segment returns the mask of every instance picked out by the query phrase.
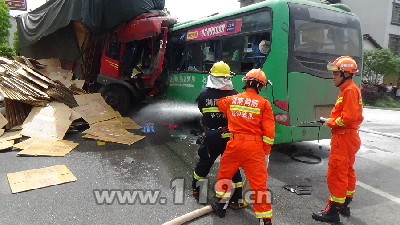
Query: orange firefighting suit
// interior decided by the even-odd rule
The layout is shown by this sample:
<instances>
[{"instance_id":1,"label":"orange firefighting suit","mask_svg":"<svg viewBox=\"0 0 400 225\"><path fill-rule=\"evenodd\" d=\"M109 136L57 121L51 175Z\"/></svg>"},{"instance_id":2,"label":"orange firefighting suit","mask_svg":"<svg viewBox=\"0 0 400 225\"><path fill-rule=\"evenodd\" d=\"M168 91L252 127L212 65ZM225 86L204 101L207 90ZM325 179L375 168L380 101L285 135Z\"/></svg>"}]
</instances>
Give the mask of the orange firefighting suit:
<instances>
[{"instance_id":1,"label":"orange firefighting suit","mask_svg":"<svg viewBox=\"0 0 400 225\"><path fill-rule=\"evenodd\" d=\"M355 160L355 156L360 147L361 143L358 133L359 126L363 120L362 111L362 99L360 91L352 79L346 81L341 85L339 87L341 91L334 107L326 124L331 128L332 137L331 138L331 150L328 163L327 182L331 196L329 200L343 204L347 196L352 198L355 192L356 180L356 175L353 167Z\"/></svg>"},{"instance_id":2,"label":"orange firefighting suit","mask_svg":"<svg viewBox=\"0 0 400 225\"><path fill-rule=\"evenodd\" d=\"M257 94L254 89L247 88L246 92L235 95L222 98L217 101L218 109L228 116L228 128L232 135L228 143L225 151L220 160L220 168L218 172L218 180L215 187L216 191L216 197L226 200L231 196L230 187L226 187L232 184L230 180L239 167L242 167L249 181L253 194L253 208L257 218L272 218L272 209L271 204L267 202L267 188L266 184L268 177L265 155L270 153L271 147L274 141L274 133L275 127L273 114L270 102Z\"/></svg>"}]
</instances>

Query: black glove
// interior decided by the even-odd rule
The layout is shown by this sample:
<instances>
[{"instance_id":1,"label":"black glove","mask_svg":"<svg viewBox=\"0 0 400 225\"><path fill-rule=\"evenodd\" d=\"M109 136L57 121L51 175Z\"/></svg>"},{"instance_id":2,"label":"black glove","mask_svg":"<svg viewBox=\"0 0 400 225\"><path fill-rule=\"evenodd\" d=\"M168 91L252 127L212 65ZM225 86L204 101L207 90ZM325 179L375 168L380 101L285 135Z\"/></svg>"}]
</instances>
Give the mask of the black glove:
<instances>
[{"instance_id":1,"label":"black glove","mask_svg":"<svg viewBox=\"0 0 400 225\"><path fill-rule=\"evenodd\" d=\"M229 131L228 127L221 127L217 128L222 132L220 133L229 133Z\"/></svg>"}]
</instances>

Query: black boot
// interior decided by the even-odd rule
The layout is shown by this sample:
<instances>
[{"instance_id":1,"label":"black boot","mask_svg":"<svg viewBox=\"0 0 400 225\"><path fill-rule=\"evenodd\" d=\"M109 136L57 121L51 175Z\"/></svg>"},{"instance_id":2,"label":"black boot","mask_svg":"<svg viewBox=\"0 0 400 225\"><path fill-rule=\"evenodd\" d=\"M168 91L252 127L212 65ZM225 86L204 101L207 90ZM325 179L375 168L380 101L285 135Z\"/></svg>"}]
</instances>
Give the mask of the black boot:
<instances>
[{"instance_id":1,"label":"black boot","mask_svg":"<svg viewBox=\"0 0 400 225\"><path fill-rule=\"evenodd\" d=\"M226 213L226 209L227 205L225 201L224 203L220 198L213 197L215 198L211 199L210 204L212 207L217 216L221 218L225 217Z\"/></svg>"},{"instance_id":2,"label":"black boot","mask_svg":"<svg viewBox=\"0 0 400 225\"><path fill-rule=\"evenodd\" d=\"M343 204L343 208L341 209L339 213L344 216L349 217L351 214L349 205L353 198L351 197L346 197L345 203Z\"/></svg>"},{"instance_id":3,"label":"black boot","mask_svg":"<svg viewBox=\"0 0 400 225\"><path fill-rule=\"evenodd\" d=\"M314 213L312 214L312 218L315 220L323 222L339 223L340 222L339 211L343 208L343 204L335 203L337 202L328 201L326 208L320 212Z\"/></svg>"},{"instance_id":4,"label":"black boot","mask_svg":"<svg viewBox=\"0 0 400 225\"><path fill-rule=\"evenodd\" d=\"M263 218L265 219L260 219L259 223L260 222L259 224L262 225L272 225L272 222L270 218Z\"/></svg>"}]
</instances>

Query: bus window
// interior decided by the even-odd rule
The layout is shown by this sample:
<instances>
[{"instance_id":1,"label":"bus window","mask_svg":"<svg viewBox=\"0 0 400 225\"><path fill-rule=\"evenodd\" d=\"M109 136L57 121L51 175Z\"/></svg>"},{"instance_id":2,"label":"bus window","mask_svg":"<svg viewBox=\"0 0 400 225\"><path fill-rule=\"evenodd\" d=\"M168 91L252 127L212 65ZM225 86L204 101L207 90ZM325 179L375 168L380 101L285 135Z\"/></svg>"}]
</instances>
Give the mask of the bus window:
<instances>
[{"instance_id":1,"label":"bus window","mask_svg":"<svg viewBox=\"0 0 400 225\"><path fill-rule=\"evenodd\" d=\"M294 29L293 50L296 52L304 52L318 54L318 53L340 55L347 55L356 57L360 57L360 44L359 24L357 20L352 16L325 9L315 8L295 4L291 5L291 11L296 11L296 13L292 14L291 22Z\"/></svg>"},{"instance_id":2,"label":"bus window","mask_svg":"<svg viewBox=\"0 0 400 225\"><path fill-rule=\"evenodd\" d=\"M243 53L243 49L244 37L242 36L237 36L235 37L231 37L224 39L223 38L222 47L222 61L223 61L229 65L231 69L231 71L236 73L241 72L241 57Z\"/></svg>"},{"instance_id":3,"label":"bus window","mask_svg":"<svg viewBox=\"0 0 400 225\"><path fill-rule=\"evenodd\" d=\"M210 70L212 66L215 62L220 61L220 40L210 40L208 41L203 43L202 50L203 48L203 55L204 63L203 61L204 67L204 71L210 71Z\"/></svg>"},{"instance_id":4,"label":"bus window","mask_svg":"<svg viewBox=\"0 0 400 225\"><path fill-rule=\"evenodd\" d=\"M264 63L269 52L270 46L270 34L268 33L262 33L258 34L253 34L248 36L244 36L243 57L241 65L241 72L247 72L254 68L261 68Z\"/></svg>"},{"instance_id":5,"label":"bus window","mask_svg":"<svg viewBox=\"0 0 400 225\"><path fill-rule=\"evenodd\" d=\"M289 41L288 72L304 72L314 76L326 78L331 78L331 74L326 69L326 63L342 55L347 55L353 57L361 66L362 39L360 31L360 24L358 19L354 15L337 12L332 10L290 3L290 26Z\"/></svg>"},{"instance_id":6,"label":"bus window","mask_svg":"<svg viewBox=\"0 0 400 225\"><path fill-rule=\"evenodd\" d=\"M253 32L265 30L270 30L271 28L272 21L271 17L271 13L268 11L264 11L256 13L247 16L243 16L242 23L243 23L242 27L242 31L243 33L248 32Z\"/></svg>"},{"instance_id":7,"label":"bus window","mask_svg":"<svg viewBox=\"0 0 400 225\"><path fill-rule=\"evenodd\" d=\"M202 72L202 65L203 59L202 55L201 43L195 43L188 45L187 50L187 57L186 55L187 65L188 66L186 69L187 72Z\"/></svg>"},{"instance_id":8,"label":"bus window","mask_svg":"<svg viewBox=\"0 0 400 225\"><path fill-rule=\"evenodd\" d=\"M303 21L298 21L296 25L297 29L296 28L297 32L295 46L295 51L313 52L317 52L322 50L324 42L324 26L321 24L311 22Z\"/></svg>"},{"instance_id":9,"label":"bus window","mask_svg":"<svg viewBox=\"0 0 400 225\"><path fill-rule=\"evenodd\" d=\"M339 55L358 55L359 47L359 43L354 40L358 40L358 35L355 30L348 29L344 29L328 24L324 24L313 22L298 20L300 21L296 21L296 34L294 46L294 50L304 52L327 53Z\"/></svg>"},{"instance_id":10,"label":"bus window","mask_svg":"<svg viewBox=\"0 0 400 225\"><path fill-rule=\"evenodd\" d=\"M211 68L214 63L220 60L220 40L209 40L205 42L190 43L187 47L186 58L187 62L186 64L188 65L186 69L187 72L196 72L194 73L203 72L208 72Z\"/></svg>"}]
</instances>

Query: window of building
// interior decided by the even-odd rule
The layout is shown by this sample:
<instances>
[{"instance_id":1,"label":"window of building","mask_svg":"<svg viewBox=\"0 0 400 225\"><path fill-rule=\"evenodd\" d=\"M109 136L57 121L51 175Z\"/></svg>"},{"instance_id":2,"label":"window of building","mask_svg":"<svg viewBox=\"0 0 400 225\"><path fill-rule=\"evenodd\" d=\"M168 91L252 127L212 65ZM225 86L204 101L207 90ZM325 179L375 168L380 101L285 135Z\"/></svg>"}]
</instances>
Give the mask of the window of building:
<instances>
[{"instance_id":1,"label":"window of building","mask_svg":"<svg viewBox=\"0 0 400 225\"><path fill-rule=\"evenodd\" d=\"M391 51L398 56L400 56L400 36L398 35L389 34L389 46L388 46Z\"/></svg>"},{"instance_id":2,"label":"window of building","mask_svg":"<svg viewBox=\"0 0 400 225\"><path fill-rule=\"evenodd\" d=\"M392 16L392 18L391 23L396 25L400 25L400 4L398 3L393 3Z\"/></svg>"}]
</instances>

